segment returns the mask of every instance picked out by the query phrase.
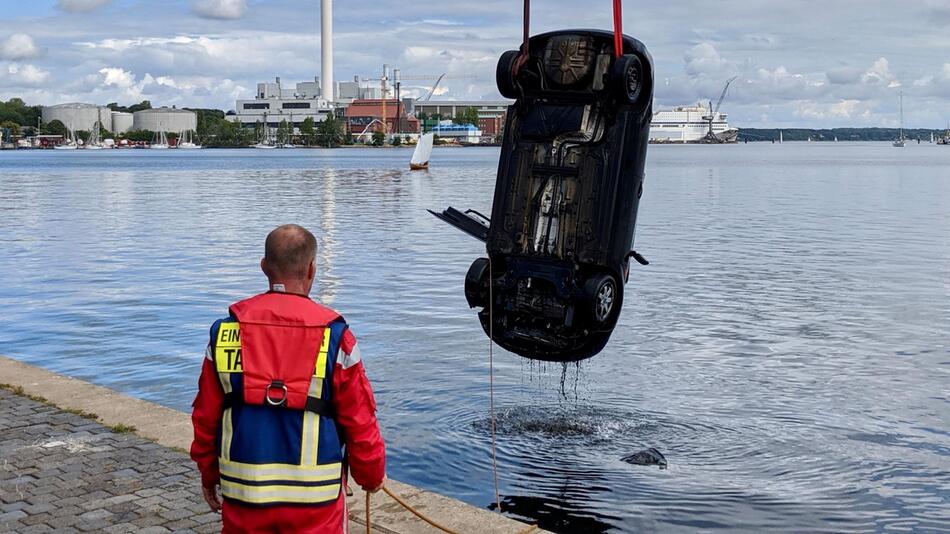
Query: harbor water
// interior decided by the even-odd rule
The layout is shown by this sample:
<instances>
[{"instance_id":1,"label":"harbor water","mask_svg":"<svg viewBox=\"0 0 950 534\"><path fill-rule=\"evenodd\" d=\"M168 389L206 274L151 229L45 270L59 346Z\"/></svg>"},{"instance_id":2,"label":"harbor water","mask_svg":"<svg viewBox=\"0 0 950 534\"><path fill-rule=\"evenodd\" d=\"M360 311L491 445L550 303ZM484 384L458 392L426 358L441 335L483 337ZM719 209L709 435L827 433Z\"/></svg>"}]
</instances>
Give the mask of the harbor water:
<instances>
[{"instance_id":1,"label":"harbor water","mask_svg":"<svg viewBox=\"0 0 950 534\"><path fill-rule=\"evenodd\" d=\"M759 532L950 532L950 161L950 147L851 143L790 143L723 146L651 146L635 246L652 264L633 268L619 324L604 352L578 365L538 364L494 348L499 480L504 512L559 532L670 532L704 530ZM490 212L498 150L490 148L436 149L429 172L408 172L409 149L0 152L0 353L184 411L190 410L210 325L234 301L266 288L258 265L267 231L290 221L312 228L319 240L317 297L343 313L356 333L377 397L391 477L486 507L493 504L488 399L489 344L461 292L465 271L485 246L425 213L448 205ZM651 446L666 455L668 469L626 463L621 459Z\"/></svg>"}]
</instances>

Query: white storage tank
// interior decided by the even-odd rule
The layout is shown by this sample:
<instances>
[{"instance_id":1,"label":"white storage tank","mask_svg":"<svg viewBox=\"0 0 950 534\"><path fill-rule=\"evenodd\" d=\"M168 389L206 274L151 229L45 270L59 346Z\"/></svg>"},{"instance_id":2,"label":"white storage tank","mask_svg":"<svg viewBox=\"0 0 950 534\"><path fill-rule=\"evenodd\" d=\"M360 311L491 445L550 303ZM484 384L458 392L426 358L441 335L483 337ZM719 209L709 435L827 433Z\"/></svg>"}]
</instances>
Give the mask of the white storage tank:
<instances>
[{"instance_id":1,"label":"white storage tank","mask_svg":"<svg viewBox=\"0 0 950 534\"><path fill-rule=\"evenodd\" d=\"M43 106L42 111L42 121L47 124L55 120L61 121L69 130L77 130L92 131L96 122L100 121L102 128L111 129L113 125L112 120L112 113L110 109L90 104L76 103L68 103L51 106Z\"/></svg>"},{"instance_id":2,"label":"white storage tank","mask_svg":"<svg viewBox=\"0 0 950 534\"><path fill-rule=\"evenodd\" d=\"M112 125L110 129L114 134L119 134L127 132L133 129L133 114L124 112L113 111L111 114L112 120Z\"/></svg>"},{"instance_id":3,"label":"white storage tank","mask_svg":"<svg viewBox=\"0 0 950 534\"><path fill-rule=\"evenodd\" d=\"M195 112L182 109L162 107L158 108L139 111L133 114L133 130L146 130L155 132L160 131L175 133L186 131L192 131L197 129L197 116Z\"/></svg>"}]
</instances>

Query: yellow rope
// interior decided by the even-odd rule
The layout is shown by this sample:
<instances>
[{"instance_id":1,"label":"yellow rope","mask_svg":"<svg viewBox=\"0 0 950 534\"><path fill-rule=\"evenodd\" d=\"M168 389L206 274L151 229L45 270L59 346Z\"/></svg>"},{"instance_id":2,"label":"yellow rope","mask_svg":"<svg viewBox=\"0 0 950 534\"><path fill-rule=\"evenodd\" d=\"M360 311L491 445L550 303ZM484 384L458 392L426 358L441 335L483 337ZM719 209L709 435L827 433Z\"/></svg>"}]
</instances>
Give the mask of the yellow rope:
<instances>
[{"instance_id":1,"label":"yellow rope","mask_svg":"<svg viewBox=\"0 0 950 534\"><path fill-rule=\"evenodd\" d=\"M403 507L414 515L427 523L437 529L448 534L460 534L460 533L438 523L420 512L387 487L383 486L381 489ZM365 511L366 533L371 534L371 529L372 525L370 507L372 493L366 492L365 501ZM537 525L529 525L528 527L517 532L516 534L527 534L537 529Z\"/></svg>"}]
</instances>

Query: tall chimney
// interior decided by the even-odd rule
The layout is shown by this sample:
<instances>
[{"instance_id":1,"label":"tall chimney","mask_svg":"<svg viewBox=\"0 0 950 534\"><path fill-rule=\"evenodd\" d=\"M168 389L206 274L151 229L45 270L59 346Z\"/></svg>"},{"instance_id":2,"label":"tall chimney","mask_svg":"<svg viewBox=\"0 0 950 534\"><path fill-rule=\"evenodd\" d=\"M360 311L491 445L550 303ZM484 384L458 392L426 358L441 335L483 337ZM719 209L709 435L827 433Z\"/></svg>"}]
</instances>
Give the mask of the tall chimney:
<instances>
[{"instance_id":1,"label":"tall chimney","mask_svg":"<svg viewBox=\"0 0 950 534\"><path fill-rule=\"evenodd\" d=\"M322 55L321 62L322 66L321 81L321 93L323 98L332 102L334 98L333 59L333 39L332 16L332 0L321 0L321 49Z\"/></svg>"}]
</instances>

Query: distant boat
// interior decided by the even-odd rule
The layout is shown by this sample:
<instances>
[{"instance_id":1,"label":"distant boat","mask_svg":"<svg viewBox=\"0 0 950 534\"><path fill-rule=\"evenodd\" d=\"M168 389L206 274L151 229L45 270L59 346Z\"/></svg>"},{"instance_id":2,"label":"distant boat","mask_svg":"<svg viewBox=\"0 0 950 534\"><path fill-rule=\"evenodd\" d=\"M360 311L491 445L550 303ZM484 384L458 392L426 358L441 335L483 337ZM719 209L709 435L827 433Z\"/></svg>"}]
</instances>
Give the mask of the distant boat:
<instances>
[{"instance_id":1,"label":"distant boat","mask_svg":"<svg viewBox=\"0 0 950 534\"><path fill-rule=\"evenodd\" d=\"M267 113L265 112L263 116L264 118L261 138L258 143L251 145L251 148L258 149L273 149L277 148L275 144L271 141L270 134L270 129L268 125L267 118Z\"/></svg>"},{"instance_id":2,"label":"distant boat","mask_svg":"<svg viewBox=\"0 0 950 534\"><path fill-rule=\"evenodd\" d=\"M74 150L78 149L78 144L75 135L75 131L67 128L66 140L64 144L58 145L53 148L59 150Z\"/></svg>"},{"instance_id":3,"label":"distant boat","mask_svg":"<svg viewBox=\"0 0 950 534\"><path fill-rule=\"evenodd\" d=\"M83 149L88 150L101 150L106 147L104 147L101 141L101 131L100 122L96 121L87 143L83 147Z\"/></svg>"},{"instance_id":4,"label":"distant boat","mask_svg":"<svg viewBox=\"0 0 950 534\"><path fill-rule=\"evenodd\" d=\"M433 147L434 139L434 134L429 133L421 135L418 140L410 164L410 170L419 170L428 169L430 159Z\"/></svg>"},{"instance_id":5,"label":"distant boat","mask_svg":"<svg viewBox=\"0 0 950 534\"><path fill-rule=\"evenodd\" d=\"M893 142L893 147L905 147L905 139L903 131L903 118L902 95L902 89L900 92L900 134L898 139Z\"/></svg>"},{"instance_id":6,"label":"distant boat","mask_svg":"<svg viewBox=\"0 0 950 534\"><path fill-rule=\"evenodd\" d=\"M937 140L936 144L941 145L950 145L950 125L948 125L948 127L943 137Z\"/></svg>"},{"instance_id":7,"label":"distant boat","mask_svg":"<svg viewBox=\"0 0 950 534\"><path fill-rule=\"evenodd\" d=\"M150 149L162 149L162 150L170 148L165 131L161 128L155 135L154 142L150 145Z\"/></svg>"},{"instance_id":8,"label":"distant boat","mask_svg":"<svg viewBox=\"0 0 950 534\"><path fill-rule=\"evenodd\" d=\"M192 132L191 130L187 130L179 133L179 141L177 147L180 149L199 149L203 147L197 144L193 141Z\"/></svg>"}]
</instances>

